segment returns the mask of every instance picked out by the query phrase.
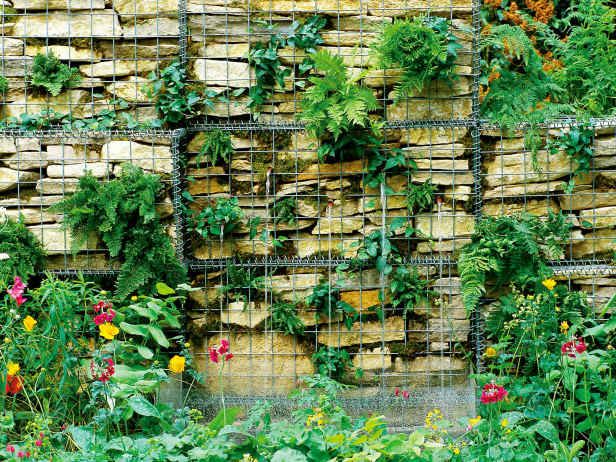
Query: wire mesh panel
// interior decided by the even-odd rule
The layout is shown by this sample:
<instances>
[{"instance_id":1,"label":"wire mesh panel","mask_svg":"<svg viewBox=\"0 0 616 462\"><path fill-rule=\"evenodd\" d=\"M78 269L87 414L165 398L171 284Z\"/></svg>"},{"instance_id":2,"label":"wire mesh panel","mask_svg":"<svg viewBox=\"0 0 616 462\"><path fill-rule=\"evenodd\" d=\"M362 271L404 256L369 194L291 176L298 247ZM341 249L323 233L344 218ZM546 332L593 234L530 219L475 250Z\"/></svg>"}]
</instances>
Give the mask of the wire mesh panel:
<instances>
[{"instance_id":1,"label":"wire mesh panel","mask_svg":"<svg viewBox=\"0 0 616 462\"><path fill-rule=\"evenodd\" d=\"M474 217L470 211L473 177L470 168L471 150L467 127L393 129L385 131L385 149L380 154L383 158L400 156L407 162L406 166L390 173L382 186L377 180L383 169L372 170L372 158L365 156L349 160L319 162L318 143L302 131L230 131L210 130L194 134L188 144L187 189L190 227L188 231L195 260L261 256L309 258L347 258L368 252L384 238L391 244L393 252L406 257L440 257L450 255L468 241L474 226ZM215 165L202 151L217 136L229 136L231 145L227 159L218 158Z\"/></svg>"},{"instance_id":2,"label":"wire mesh panel","mask_svg":"<svg viewBox=\"0 0 616 462\"><path fill-rule=\"evenodd\" d=\"M317 266L278 266L274 264L248 264L237 261L232 265L204 270L194 282L203 289L193 293L189 325L197 368L204 373L207 392L216 395L221 379L224 384L226 399L247 403L265 397L283 397L296 386L300 377L320 372L353 386L342 395L354 409L386 412L394 418L392 425L407 426L420 424L428 411L437 406L453 418L473 411L474 395L468 376L468 363L470 323L461 304L459 281L452 273L450 265L395 265L388 277L372 268L355 268L340 274L333 262ZM218 377L218 366L209 360L208 347L218 344L223 337L230 340L234 358ZM408 271L417 285L413 290L418 299L400 304L400 293L392 293L392 280L403 280ZM195 398L204 399L203 393L198 391Z\"/></svg>"},{"instance_id":3,"label":"wire mesh panel","mask_svg":"<svg viewBox=\"0 0 616 462\"><path fill-rule=\"evenodd\" d=\"M616 143L616 129L614 125L602 124L593 128L583 125L557 124L551 129L538 131L535 146L528 136L529 131L508 132L485 128L482 133L483 214L487 216L498 216L524 212L546 217L549 212L561 212L569 216L573 226L570 242L567 248L567 257L580 260L612 258L616 233L616 192L614 188Z\"/></svg>"},{"instance_id":4,"label":"wire mesh panel","mask_svg":"<svg viewBox=\"0 0 616 462\"><path fill-rule=\"evenodd\" d=\"M74 248L71 231L63 225L63 214L49 209L77 191L79 180L89 172L97 181L106 182L119 176L125 163L141 167L145 172L160 175L164 191L156 208L172 233L174 221L173 200L176 168L177 138L170 132L135 132L131 134L107 133L74 134L53 132L40 132L35 134L25 133L3 134L0 140L0 205L3 209L3 219L22 220L41 242L48 255L47 269L58 270L82 269L93 270L108 270L116 267L111 262L105 245L93 236L79 249Z\"/></svg>"},{"instance_id":5,"label":"wire mesh panel","mask_svg":"<svg viewBox=\"0 0 616 462\"><path fill-rule=\"evenodd\" d=\"M159 0L152 2L137 0L115 0L108 2L101 0L16 0L2 7L2 36L0 40L1 61L0 74L8 80L8 88L2 96L4 117L18 117L25 113L32 115L51 110L75 118L87 118L109 111L127 112L140 122L156 118L144 88L149 73L166 67L179 53L178 5L176 0Z\"/></svg>"},{"instance_id":6,"label":"wire mesh panel","mask_svg":"<svg viewBox=\"0 0 616 462\"><path fill-rule=\"evenodd\" d=\"M383 0L291 0L285 1L255 0L225 1L216 2L188 1L188 71L194 87L206 87L211 100L207 113L207 120L258 120L265 123L296 120L304 98L304 90L312 85L307 80L311 76L334 74L333 66L314 67L313 54L316 50L340 57L347 73L346 80L355 79L369 89L377 99L379 108L374 111L389 120L465 119L470 117L472 106L473 61L471 16L473 3L469 0L416 2ZM385 25L391 25L394 21L418 16L431 17L433 22L443 20L445 31L460 46L449 48L456 51L450 79L437 79L416 87L402 97L394 91L400 84L403 71L395 65L384 66L375 55L374 44Z\"/></svg>"}]
</instances>

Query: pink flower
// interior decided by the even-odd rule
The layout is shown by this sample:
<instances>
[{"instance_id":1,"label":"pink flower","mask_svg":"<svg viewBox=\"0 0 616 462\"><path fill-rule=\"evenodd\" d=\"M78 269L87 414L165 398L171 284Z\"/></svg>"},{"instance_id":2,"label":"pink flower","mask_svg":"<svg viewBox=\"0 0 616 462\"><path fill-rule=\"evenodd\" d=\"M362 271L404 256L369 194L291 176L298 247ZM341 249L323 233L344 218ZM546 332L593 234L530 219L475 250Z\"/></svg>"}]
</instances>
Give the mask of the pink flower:
<instances>
[{"instance_id":1,"label":"pink flower","mask_svg":"<svg viewBox=\"0 0 616 462\"><path fill-rule=\"evenodd\" d=\"M14 281L13 287L7 289L7 293L14 299L18 307L22 305L28 299L23 296L25 289L25 285L19 276L15 276Z\"/></svg>"},{"instance_id":2,"label":"pink flower","mask_svg":"<svg viewBox=\"0 0 616 462\"><path fill-rule=\"evenodd\" d=\"M508 393L502 386L492 383L484 385L480 399L481 403L486 404L496 403L502 401L507 397Z\"/></svg>"},{"instance_id":3,"label":"pink flower","mask_svg":"<svg viewBox=\"0 0 616 462\"><path fill-rule=\"evenodd\" d=\"M24 452L23 451L19 451L17 454L17 457L20 458L24 458L25 456Z\"/></svg>"},{"instance_id":4,"label":"pink flower","mask_svg":"<svg viewBox=\"0 0 616 462\"><path fill-rule=\"evenodd\" d=\"M103 365L97 364L92 360L90 366L92 376L94 379L106 384L115 373L115 363L111 357L103 358ZM43 439L42 432L40 438Z\"/></svg>"},{"instance_id":5,"label":"pink flower","mask_svg":"<svg viewBox=\"0 0 616 462\"><path fill-rule=\"evenodd\" d=\"M233 354L229 352L229 347L230 345L228 339L222 339L220 345L213 347L208 347L208 352L211 362L215 363L219 363L220 359L226 362L233 358Z\"/></svg>"},{"instance_id":6,"label":"pink flower","mask_svg":"<svg viewBox=\"0 0 616 462\"><path fill-rule=\"evenodd\" d=\"M400 389L396 387L394 391L394 394L397 398L400 394Z\"/></svg>"},{"instance_id":7,"label":"pink flower","mask_svg":"<svg viewBox=\"0 0 616 462\"><path fill-rule=\"evenodd\" d=\"M40 447L42 446L42 440L39 439L35 441L35 446Z\"/></svg>"},{"instance_id":8,"label":"pink flower","mask_svg":"<svg viewBox=\"0 0 616 462\"><path fill-rule=\"evenodd\" d=\"M564 343L561 348L561 353L570 357L574 359L577 355L582 353L586 351L587 347L583 339L578 338Z\"/></svg>"},{"instance_id":9,"label":"pink flower","mask_svg":"<svg viewBox=\"0 0 616 462\"><path fill-rule=\"evenodd\" d=\"M404 390L402 393L402 397L405 399L409 399L410 395L409 391L408 390Z\"/></svg>"},{"instance_id":10,"label":"pink flower","mask_svg":"<svg viewBox=\"0 0 616 462\"><path fill-rule=\"evenodd\" d=\"M6 447L6 451L10 453L14 453L15 451L15 447L12 445L8 444Z\"/></svg>"},{"instance_id":11,"label":"pink flower","mask_svg":"<svg viewBox=\"0 0 616 462\"><path fill-rule=\"evenodd\" d=\"M112 323L116 315L115 311L112 308L112 303L103 301L99 301L98 303L93 306L94 312L98 314L93 317L94 324L98 326L107 323Z\"/></svg>"}]
</instances>

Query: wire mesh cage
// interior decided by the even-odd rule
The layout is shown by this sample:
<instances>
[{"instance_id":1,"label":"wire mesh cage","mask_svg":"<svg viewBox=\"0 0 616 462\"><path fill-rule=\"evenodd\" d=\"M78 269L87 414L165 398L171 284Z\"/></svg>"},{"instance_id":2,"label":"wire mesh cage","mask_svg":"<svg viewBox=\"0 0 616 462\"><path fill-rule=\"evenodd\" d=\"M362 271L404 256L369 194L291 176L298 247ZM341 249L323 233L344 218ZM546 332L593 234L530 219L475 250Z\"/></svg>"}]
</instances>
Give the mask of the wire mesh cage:
<instances>
[{"instance_id":1,"label":"wire mesh cage","mask_svg":"<svg viewBox=\"0 0 616 462\"><path fill-rule=\"evenodd\" d=\"M341 395L355 409L387 412L394 419L392 425L409 426L420 424L428 411L437 405L453 416L460 416L472 411L474 396L468 374L470 367L470 323L461 304L459 281L453 274L451 265L395 265L388 277L372 268L358 268L341 274L334 262L317 266L288 266L264 263L259 265L237 261L232 265L209 268L198 275L196 282L202 289L192 294L192 305L189 311L189 333L193 338L196 367L204 373L207 395L197 391L192 398L206 402L210 393L216 396L220 379L224 383L226 399L246 403L266 397L282 401L303 376L322 372L354 386ZM217 365L209 362L208 347L219 343L222 338L230 339L234 356L219 378ZM420 288L416 300L399 301L400 294L391 292L392 280L409 270Z\"/></svg>"},{"instance_id":2,"label":"wire mesh cage","mask_svg":"<svg viewBox=\"0 0 616 462\"><path fill-rule=\"evenodd\" d=\"M51 132L1 134L0 143L0 205L3 209L3 219L22 220L29 230L40 240L48 255L47 269L59 271L75 270L106 271L118 267L111 259L104 244L93 237L86 242L82 248L74 249L72 232L63 225L63 214L49 208L67 198L77 190L80 180L89 172L97 181L107 182L119 176L124 165L128 163L141 168L144 172L159 175L164 191L157 200L157 210L173 234L176 215L174 211L173 200L177 192L177 156L178 136L172 132L151 132L138 133L73 133Z\"/></svg>"},{"instance_id":3,"label":"wire mesh cage","mask_svg":"<svg viewBox=\"0 0 616 462\"><path fill-rule=\"evenodd\" d=\"M468 0L419 2L371 0L281 1L259 0L225 1L209 4L189 1L187 5L188 44L187 49L188 72L194 87L206 87L212 102L206 112L206 121L255 120L265 123L294 121L301 110L308 78L334 72L331 68L315 69L312 54L317 50L340 58L346 68L347 80L355 79L373 93L380 109L373 111L388 120L435 120L468 119L472 111L473 55L472 2ZM430 18L433 22L443 20L448 34L458 45L450 81L436 80L402 95L395 91L400 83L402 71L394 66L381 66L374 50L374 43L383 27L395 21L418 16Z\"/></svg>"},{"instance_id":4,"label":"wire mesh cage","mask_svg":"<svg viewBox=\"0 0 616 462\"><path fill-rule=\"evenodd\" d=\"M524 212L544 217L550 212L561 212L568 216L574 226L565 258L579 260L612 259L616 231L615 212L616 196L614 186L616 143L616 126L609 121L596 121L594 125L578 124L568 122L552 124L551 128L532 131L538 142L529 141L529 130L521 131L496 130L486 127L482 130L482 152L483 214L487 216L498 216Z\"/></svg>"},{"instance_id":5,"label":"wire mesh cage","mask_svg":"<svg viewBox=\"0 0 616 462\"><path fill-rule=\"evenodd\" d=\"M386 182L380 185L375 179L382 171L371 169L371 158L366 154L350 160L319 161L318 142L301 130L229 130L222 134L219 129L194 133L187 146L188 163L186 193L192 225L188 232L195 260L259 256L309 258L350 258L369 251L368 246L379 245L382 237L391 244L393 252L405 257L447 257L462 246L472 234L474 222L471 199L473 179L470 162L472 153L468 127L458 127L386 129L383 157L402 156L409 164L387 176ZM227 136L230 145L226 159L218 158L214 166L203 150L218 136Z\"/></svg>"},{"instance_id":6,"label":"wire mesh cage","mask_svg":"<svg viewBox=\"0 0 616 462\"><path fill-rule=\"evenodd\" d=\"M102 0L16 0L2 6L2 36L0 40L1 61L0 73L7 81L8 87L2 96L3 117L19 117L23 114L35 115L51 111L79 119L92 117L111 111L128 114L139 123L157 118L145 88L148 83L148 75L161 69L177 58L179 51L179 31L178 5L176 0L159 0L152 2L137 0L115 0L109 3Z\"/></svg>"}]
</instances>

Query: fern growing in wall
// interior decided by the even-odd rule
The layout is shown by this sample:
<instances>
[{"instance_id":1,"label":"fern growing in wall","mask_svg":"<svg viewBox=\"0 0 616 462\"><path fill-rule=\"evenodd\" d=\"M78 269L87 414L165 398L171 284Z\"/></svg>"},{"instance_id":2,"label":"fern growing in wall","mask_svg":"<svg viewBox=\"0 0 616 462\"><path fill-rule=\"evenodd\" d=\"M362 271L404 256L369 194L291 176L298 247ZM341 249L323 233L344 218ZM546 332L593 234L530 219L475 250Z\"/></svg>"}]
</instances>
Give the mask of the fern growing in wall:
<instances>
[{"instance_id":1,"label":"fern growing in wall","mask_svg":"<svg viewBox=\"0 0 616 462\"><path fill-rule=\"evenodd\" d=\"M120 274L117 281L117 293L122 298L132 293L147 292L154 292L156 282L164 282L173 287L186 280L186 271L177 258L169 237L165 232L156 209L157 199L162 191L162 185L158 176L144 173L140 168L128 164L123 167L120 177L105 183L100 182L90 174L80 179L78 188L75 193L51 209L65 214L64 224L71 230L75 251L84 245L92 233L98 236L108 249L110 256L121 262Z\"/></svg>"},{"instance_id":2,"label":"fern growing in wall","mask_svg":"<svg viewBox=\"0 0 616 462\"><path fill-rule=\"evenodd\" d=\"M62 63L53 53L43 54L39 53L34 57L31 73L30 82L33 87L44 91L53 96L57 96L64 90L72 87L78 84L82 80L78 70L70 67Z\"/></svg>"}]
</instances>

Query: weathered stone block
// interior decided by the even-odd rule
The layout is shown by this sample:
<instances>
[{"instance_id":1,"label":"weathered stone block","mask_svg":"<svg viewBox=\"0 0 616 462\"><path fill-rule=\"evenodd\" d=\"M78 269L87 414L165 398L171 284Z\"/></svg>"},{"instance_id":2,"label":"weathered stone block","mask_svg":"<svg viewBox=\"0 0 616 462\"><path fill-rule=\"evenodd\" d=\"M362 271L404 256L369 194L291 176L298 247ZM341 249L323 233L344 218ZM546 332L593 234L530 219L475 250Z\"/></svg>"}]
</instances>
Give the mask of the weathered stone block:
<instances>
[{"instance_id":1,"label":"weathered stone block","mask_svg":"<svg viewBox=\"0 0 616 462\"><path fill-rule=\"evenodd\" d=\"M365 345L384 342L403 341L406 335L406 331L404 321L401 317L387 317L383 322L377 321L357 322L353 324L351 330L347 330L344 325L337 325L319 332L318 331L317 338L318 343L333 347L346 347L354 345Z\"/></svg>"},{"instance_id":2,"label":"weathered stone block","mask_svg":"<svg viewBox=\"0 0 616 462\"><path fill-rule=\"evenodd\" d=\"M462 213L454 213L447 211L440 214L420 214L415 217L415 227L421 236L429 236L435 239L442 238L444 239L471 236L474 230L475 220L473 216Z\"/></svg>"},{"instance_id":3,"label":"weathered stone block","mask_svg":"<svg viewBox=\"0 0 616 462\"><path fill-rule=\"evenodd\" d=\"M23 36L33 38L76 38L80 37L91 38L121 38L122 30L117 16L113 10L97 10L91 13L85 10L80 10L79 12L63 13L53 13L37 15L20 16L16 18L12 33L16 36Z\"/></svg>"},{"instance_id":4,"label":"weathered stone block","mask_svg":"<svg viewBox=\"0 0 616 462\"><path fill-rule=\"evenodd\" d=\"M193 63L193 70L196 78L206 86L215 86L239 88L249 87L255 83L254 75L251 81L251 72L248 63L230 61L206 59L196 59Z\"/></svg>"},{"instance_id":5,"label":"weathered stone block","mask_svg":"<svg viewBox=\"0 0 616 462\"><path fill-rule=\"evenodd\" d=\"M90 64L86 64L79 67L81 73L89 77L121 77L131 75L142 75L154 71L157 67L157 62L154 60L139 60L135 61L125 60L111 60Z\"/></svg>"},{"instance_id":6,"label":"weathered stone block","mask_svg":"<svg viewBox=\"0 0 616 462\"><path fill-rule=\"evenodd\" d=\"M51 178L80 178L86 175L88 172L95 177L98 178L108 177L111 173L111 165L103 162L92 162L94 163L80 164L56 165L50 165L47 169L47 176Z\"/></svg>"},{"instance_id":7,"label":"weathered stone block","mask_svg":"<svg viewBox=\"0 0 616 462\"><path fill-rule=\"evenodd\" d=\"M40 175L36 172L15 170L8 168L0 167L0 192L4 191L8 191L16 188L18 183L22 183L22 187L26 187L28 183L34 184L38 180Z\"/></svg>"},{"instance_id":8,"label":"weathered stone block","mask_svg":"<svg viewBox=\"0 0 616 462\"><path fill-rule=\"evenodd\" d=\"M105 0L13 0L13 8L20 10L38 11L57 10L99 10L105 8Z\"/></svg>"},{"instance_id":9,"label":"weathered stone block","mask_svg":"<svg viewBox=\"0 0 616 462\"><path fill-rule=\"evenodd\" d=\"M127 162L140 167L143 169L159 173L166 173L170 174L172 170L172 162L170 146L143 144L132 141L113 140L104 144L102 148L102 159L106 161L110 161L118 163L123 163Z\"/></svg>"}]
</instances>

